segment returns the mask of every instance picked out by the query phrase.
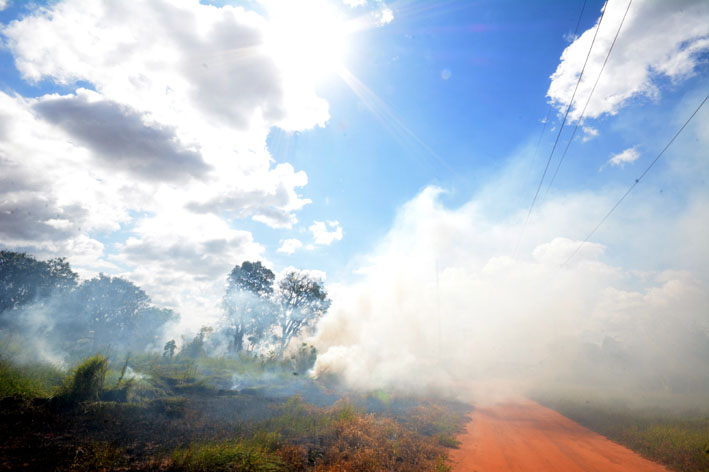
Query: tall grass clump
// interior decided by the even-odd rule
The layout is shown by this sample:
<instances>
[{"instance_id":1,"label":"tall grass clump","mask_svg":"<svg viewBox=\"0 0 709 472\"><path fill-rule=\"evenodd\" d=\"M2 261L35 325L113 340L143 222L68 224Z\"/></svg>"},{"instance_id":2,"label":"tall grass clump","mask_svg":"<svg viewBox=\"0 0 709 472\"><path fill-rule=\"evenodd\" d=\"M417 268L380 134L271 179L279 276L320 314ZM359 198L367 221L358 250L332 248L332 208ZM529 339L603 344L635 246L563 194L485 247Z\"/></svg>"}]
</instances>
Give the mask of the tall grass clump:
<instances>
[{"instance_id":1,"label":"tall grass clump","mask_svg":"<svg viewBox=\"0 0 709 472\"><path fill-rule=\"evenodd\" d=\"M66 379L58 396L63 402L70 403L77 403L83 401L94 401L98 400L103 389L106 375L108 368L108 358L102 355L98 354L84 360L84 361L75 367Z\"/></svg>"}]
</instances>

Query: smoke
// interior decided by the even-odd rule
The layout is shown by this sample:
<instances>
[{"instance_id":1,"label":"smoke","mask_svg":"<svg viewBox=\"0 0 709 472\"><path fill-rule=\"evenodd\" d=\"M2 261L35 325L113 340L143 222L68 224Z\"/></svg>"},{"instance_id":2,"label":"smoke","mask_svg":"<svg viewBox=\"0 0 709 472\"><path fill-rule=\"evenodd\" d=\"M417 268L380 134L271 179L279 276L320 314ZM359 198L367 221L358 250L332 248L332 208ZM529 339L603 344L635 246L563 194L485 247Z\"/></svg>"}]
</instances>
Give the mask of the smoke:
<instances>
[{"instance_id":1,"label":"smoke","mask_svg":"<svg viewBox=\"0 0 709 472\"><path fill-rule=\"evenodd\" d=\"M72 290L56 290L45 296L41 296L23 305L0 312L0 342L3 357L7 356L18 364L35 363L50 364L59 368L67 368L81 359L99 352L106 355L147 352L161 352L167 334L173 330L178 318L171 310L161 309L151 305L133 306L122 293L101 287L90 296L86 296L87 281ZM140 374L127 372L125 378L140 378ZM101 279L92 279L89 283Z\"/></svg>"},{"instance_id":2,"label":"smoke","mask_svg":"<svg viewBox=\"0 0 709 472\"><path fill-rule=\"evenodd\" d=\"M537 208L523 233L525 210L517 201L501 202L500 195L515 195L506 189L521 184L519 160L466 203L454 209L442 204L446 191L429 186L401 208L389 232L371 254L362 259L357 282L330 287L333 304L329 315L321 321L314 343L320 349L314 372L317 377L338 376L349 386L362 389L388 388L396 390L451 393L464 387L489 395L523 394L531 390L563 384L624 391L650 391L682 394L709 390L709 321L705 307L709 306L706 272L709 250L701 234L707 235L709 204L705 187L686 187L680 207L651 188L640 189L599 235L603 243L589 242L567 263L584 236L612 205L623 187L551 195ZM521 234L522 245L514 254Z\"/></svg>"},{"instance_id":3,"label":"smoke","mask_svg":"<svg viewBox=\"0 0 709 472\"><path fill-rule=\"evenodd\" d=\"M66 368L69 355L62 347L63 343L59 341L55 335L55 328L58 321L57 303L52 299L41 302L36 302L4 314L5 329L0 330L0 339L5 345L3 350L13 354L14 361L21 364L38 362L50 364L60 368Z\"/></svg>"}]
</instances>

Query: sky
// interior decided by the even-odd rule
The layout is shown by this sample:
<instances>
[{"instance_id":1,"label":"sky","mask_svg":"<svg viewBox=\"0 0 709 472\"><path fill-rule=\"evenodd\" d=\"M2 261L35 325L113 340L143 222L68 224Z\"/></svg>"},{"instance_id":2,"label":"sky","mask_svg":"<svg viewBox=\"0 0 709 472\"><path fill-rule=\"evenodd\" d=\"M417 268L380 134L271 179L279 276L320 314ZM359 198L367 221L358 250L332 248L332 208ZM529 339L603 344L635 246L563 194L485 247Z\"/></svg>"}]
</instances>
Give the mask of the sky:
<instances>
[{"instance_id":1,"label":"sky","mask_svg":"<svg viewBox=\"0 0 709 472\"><path fill-rule=\"evenodd\" d=\"M525 312L518 306L501 308L501 300L529 295L527 306L560 278L598 313L597 296L614 290L639 299L678 284L690 291L692 314L700 311L707 277L709 106L702 108L628 197L584 245L580 244L654 159L709 92L709 3L701 0L610 0L604 12L602 1L309 0L305 1L74 0L38 1L0 0L0 246L45 258L65 256L84 278L101 272L124 277L142 286L157 303L177 309L192 329L217 319L227 273L244 260L262 260L278 274L294 266L323 278L336 302L318 334L325 351L320 367L343 369L338 358L362 351L371 332L388 332L416 317L399 305L403 318L387 317L394 301L383 295L365 302L380 324L359 323L367 317L357 308L362 293L427 293L433 282L466 310L488 293L487 310ZM434 306L404 339L417 340ZM571 263L582 272L558 275ZM343 338L342 326L357 326Z\"/></svg>"}]
</instances>

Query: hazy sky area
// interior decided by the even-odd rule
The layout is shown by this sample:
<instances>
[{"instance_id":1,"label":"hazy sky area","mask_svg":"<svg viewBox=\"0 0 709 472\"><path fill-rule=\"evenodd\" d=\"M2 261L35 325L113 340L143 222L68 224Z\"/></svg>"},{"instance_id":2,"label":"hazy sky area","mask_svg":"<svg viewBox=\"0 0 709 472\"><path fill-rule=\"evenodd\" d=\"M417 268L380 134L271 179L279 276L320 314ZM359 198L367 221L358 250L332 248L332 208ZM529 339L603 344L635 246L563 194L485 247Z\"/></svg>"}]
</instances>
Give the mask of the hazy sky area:
<instances>
[{"instance_id":1,"label":"hazy sky area","mask_svg":"<svg viewBox=\"0 0 709 472\"><path fill-rule=\"evenodd\" d=\"M0 0L0 247L32 253L40 258L65 256L84 278L102 272L127 278L144 288L155 302L177 309L188 329L217 320L227 273L244 260L261 260L278 273L295 266L324 276L334 303L313 341L319 346L318 372L338 372L355 385L428 384L443 376L516 376L519 370L556 378L571 368L563 362L611 354L616 344L632 356L625 367L668 383L668 371L685 377L689 386L709 384L704 348L709 329L709 104L703 107L625 200L583 246L579 246L661 151L709 93L709 2L702 0L631 0L588 1L322 0L295 1L81 0L40 1ZM569 104L569 113L531 213L530 208Z\"/></svg>"}]
</instances>

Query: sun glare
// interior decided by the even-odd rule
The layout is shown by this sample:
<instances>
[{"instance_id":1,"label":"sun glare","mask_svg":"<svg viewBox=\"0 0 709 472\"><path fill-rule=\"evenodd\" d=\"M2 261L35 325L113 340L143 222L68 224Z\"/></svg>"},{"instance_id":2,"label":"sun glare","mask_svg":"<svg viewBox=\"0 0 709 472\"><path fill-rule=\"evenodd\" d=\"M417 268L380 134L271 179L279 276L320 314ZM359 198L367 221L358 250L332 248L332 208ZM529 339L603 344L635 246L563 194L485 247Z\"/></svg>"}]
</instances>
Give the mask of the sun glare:
<instances>
[{"instance_id":1,"label":"sun glare","mask_svg":"<svg viewBox=\"0 0 709 472\"><path fill-rule=\"evenodd\" d=\"M266 40L266 45L270 53L288 72L302 78L317 81L322 80L336 72L343 66L346 50L347 24L337 9L328 2L320 0L296 2L292 1L274 2L273 8L269 8L270 26Z\"/></svg>"}]
</instances>

